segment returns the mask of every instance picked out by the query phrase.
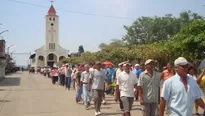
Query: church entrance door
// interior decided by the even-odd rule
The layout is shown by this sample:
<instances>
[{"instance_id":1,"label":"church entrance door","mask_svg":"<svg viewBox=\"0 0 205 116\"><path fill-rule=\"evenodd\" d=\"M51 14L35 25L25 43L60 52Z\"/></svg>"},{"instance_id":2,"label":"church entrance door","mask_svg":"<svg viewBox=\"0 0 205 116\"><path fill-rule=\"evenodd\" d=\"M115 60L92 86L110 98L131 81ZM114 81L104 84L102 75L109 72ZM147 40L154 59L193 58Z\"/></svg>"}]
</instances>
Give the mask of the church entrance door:
<instances>
[{"instance_id":1,"label":"church entrance door","mask_svg":"<svg viewBox=\"0 0 205 116\"><path fill-rule=\"evenodd\" d=\"M52 67L53 67L54 61L48 61L47 64L47 66Z\"/></svg>"},{"instance_id":2,"label":"church entrance door","mask_svg":"<svg viewBox=\"0 0 205 116\"><path fill-rule=\"evenodd\" d=\"M55 54L51 53L47 56L47 66L53 67L54 63L57 63L57 56Z\"/></svg>"}]
</instances>

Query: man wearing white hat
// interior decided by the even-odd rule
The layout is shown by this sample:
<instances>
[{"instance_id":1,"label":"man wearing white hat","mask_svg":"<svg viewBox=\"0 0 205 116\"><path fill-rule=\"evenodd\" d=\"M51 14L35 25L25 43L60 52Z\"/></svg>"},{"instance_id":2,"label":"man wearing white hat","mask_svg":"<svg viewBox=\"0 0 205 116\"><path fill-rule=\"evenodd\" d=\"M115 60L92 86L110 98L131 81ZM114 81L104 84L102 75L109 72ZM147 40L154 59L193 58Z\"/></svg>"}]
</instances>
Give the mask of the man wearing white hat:
<instances>
[{"instance_id":1,"label":"man wearing white hat","mask_svg":"<svg viewBox=\"0 0 205 116\"><path fill-rule=\"evenodd\" d=\"M130 71L131 65L128 63L124 63L123 66L123 72L121 72L117 78L116 88L115 101L118 101L119 98L119 94L118 94L120 91L120 99L121 99L123 104L124 110L123 116L131 116L130 110L131 111L134 99L135 94L134 93L134 85L136 88L135 84L136 86L136 81L137 79L134 73Z\"/></svg>"},{"instance_id":2,"label":"man wearing white hat","mask_svg":"<svg viewBox=\"0 0 205 116\"><path fill-rule=\"evenodd\" d=\"M204 109L205 109L205 105L202 99L201 98L203 95L201 90L195 80L191 77L187 76L188 70L188 61L183 57L178 57L180 58L176 59L174 63L176 68L176 74L165 81L165 83L164 83L161 95L160 108L160 116L164 116L165 105L167 104L167 111L169 116L192 116L192 114L193 106L194 102L198 105Z\"/></svg>"},{"instance_id":3,"label":"man wearing white hat","mask_svg":"<svg viewBox=\"0 0 205 116\"><path fill-rule=\"evenodd\" d=\"M140 103L143 107L142 111L143 115L144 116L158 116L158 107L159 99L160 81L160 76L161 76L159 72L154 71L154 61L150 59L148 59L145 63L145 68L146 70L140 74L138 82L138 86L140 99Z\"/></svg>"},{"instance_id":4,"label":"man wearing white hat","mask_svg":"<svg viewBox=\"0 0 205 116\"><path fill-rule=\"evenodd\" d=\"M132 71L136 74L137 70L138 70L140 65L139 64L135 64L134 68L136 68Z\"/></svg>"},{"instance_id":5,"label":"man wearing white hat","mask_svg":"<svg viewBox=\"0 0 205 116\"><path fill-rule=\"evenodd\" d=\"M123 72L123 62L118 64L119 68L116 69L115 76L115 84L117 80L120 73ZM120 91L119 91L118 90L118 95L119 105L122 112L124 109L122 101L120 98ZM117 94L115 90L115 96ZM119 89L120 90L120 87Z\"/></svg>"}]
</instances>

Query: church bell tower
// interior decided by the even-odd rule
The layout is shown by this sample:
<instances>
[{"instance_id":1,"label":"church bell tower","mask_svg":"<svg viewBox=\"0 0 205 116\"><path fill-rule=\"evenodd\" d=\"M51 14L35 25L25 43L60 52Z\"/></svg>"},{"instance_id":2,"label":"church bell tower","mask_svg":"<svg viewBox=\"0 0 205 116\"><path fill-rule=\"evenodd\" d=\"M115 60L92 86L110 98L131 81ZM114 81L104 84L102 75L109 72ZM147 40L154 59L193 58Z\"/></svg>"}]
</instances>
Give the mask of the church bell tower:
<instances>
[{"instance_id":1,"label":"church bell tower","mask_svg":"<svg viewBox=\"0 0 205 116\"><path fill-rule=\"evenodd\" d=\"M47 51L58 51L59 47L59 18L56 14L56 11L53 5L51 3L51 5L45 18L46 23L44 24L46 24L45 37L46 35L45 40L45 48L43 48Z\"/></svg>"}]
</instances>

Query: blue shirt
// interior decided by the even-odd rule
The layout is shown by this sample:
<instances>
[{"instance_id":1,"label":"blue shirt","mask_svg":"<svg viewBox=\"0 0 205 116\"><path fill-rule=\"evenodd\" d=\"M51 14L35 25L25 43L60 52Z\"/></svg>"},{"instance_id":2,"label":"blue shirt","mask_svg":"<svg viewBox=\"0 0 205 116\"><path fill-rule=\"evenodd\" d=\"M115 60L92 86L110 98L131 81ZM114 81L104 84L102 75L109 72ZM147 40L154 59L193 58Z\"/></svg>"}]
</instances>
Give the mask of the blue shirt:
<instances>
[{"instance_id":1,"label":"blue shirt","mask_svg":"<svg viewBox=\"0 0 205 116\"><path fill-rule=\"evenodd\" d=\"M139 76L143 71L144 70L140 69L135 72L137 73L135 73L138 78L139 78Z\"/></svg>"},{"instance_id":2,"label":"blue shirt","mask_svg":"<svg viewBox=\"0 0 205 116\"><path fill-rule=\"evenodd\" d=\"M175 74L175 75L171 77L165 81L162 90L161 97L165 99L167 102L167 107L168 115L171 116L192 116L193 105L194 105L195 100L200 98L204 95L203 94L201 90L196 82L192 77L188 76L187 77L187 85L188 87L187 92L184 85L182 81L180 76L177 74Z\"/></svg>"},{"instance_id":3,"label":"blue shirt","mask_svg":"<svg viewBox=\"0 0 205 116\"><path fill-rule=\"evenodd\" d=\"M106 76L107 74L111 74L111 76L107 76L108 80L112 80L114 75L115 70L116 69L112 68L113 69L107 68L105 72Z\"/></svg>"}]
</instances>

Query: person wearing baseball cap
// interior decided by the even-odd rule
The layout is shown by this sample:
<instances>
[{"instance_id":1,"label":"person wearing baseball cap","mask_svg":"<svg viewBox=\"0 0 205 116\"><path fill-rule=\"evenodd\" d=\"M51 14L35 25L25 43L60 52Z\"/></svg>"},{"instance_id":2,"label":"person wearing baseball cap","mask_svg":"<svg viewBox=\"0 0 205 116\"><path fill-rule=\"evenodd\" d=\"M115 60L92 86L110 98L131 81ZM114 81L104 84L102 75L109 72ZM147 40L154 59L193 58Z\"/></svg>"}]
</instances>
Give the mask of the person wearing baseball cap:
<instances>
[{"instance_id":1,"label":"person wearing baseball cap","mask_svg":"<svg viewBox=\"0 0 205 116\"><path fill-rule=\"evenodd\" d=\"M123 63L119 63L118 66L120 68L117 68L115 76L115 80L119 74L123 71Z\"/></svg>"},{"instance_id":2,"label":"person wearing baseball cap","mask_svg":"<svg viewBox=\"0 0 205 116\"><path fill-rule=\"evenodd\" d=\"M167 111L169 116L192 116L192 113L194 102L198 105L205 110L205 105L202 99L200 98L204 95L203 94L201 90L195 80L191 77L187 75L188 71L188 66L189 62L183 57L178 57L174 62L175 68L176 66L176 74L165 81L163 86L161 94L160 109L160 116L164 116L165 105L167 104Z\"/></svg>"},{"instance_id":3,"label":"person wearing baseball cap","mask_svg":"<svg viewBox=\"0 0 205 116\"><path fill-rule=\"evenodd\" d=\"M158 107L159 99L160 81L160 73L159 73L154 70L154 61L151 59L147 59L145 63L145 71L140 74L139 76L138 83L138 87L140 99L140 103L143 107L142 113L143 111L143 116L158 116Z\"/></svg>"},{"instance_id":4,"label":"person wearing baseball cap","mask_svg":"<svg viewBox=\"0 0 205 116\"><path fill-rule=\"evenodd\" d=\"M101 109L100 111L101 106L101 102L102 100L105 87L106 87L107 90L109 88L108 83L108 81L105 74L104 70L102 70L102 64L101 62L97 62L95 63L96 65L92 75L92 87L94 99L95 115L96 116L101 115Z\"/></svg>"},{"instance_id":5,"label":"person wearing baseball cap","mask_svg":"<svg viewBox=\"0 0 205 116\"><path fill-rule=\"evenodd\" d=\"M115 85L117 81L117 79L118 77L121 72L123 72L123 63L125 62L122 62L118 64L118 67L115 71L114 77L115 79ZM118 91L118 96L119 104L121 111L124 111L124 109L122 101L120 98L120 91ZM115 94L116 96L116 92L115 90Z\"/></svg>"},{"instance_id":6,"label":"person wearing baseball cap","mask_svg":"<svg viewBox=\"0 0 205 116\"><path fill-rule=\"evenodd\" d=\"M52 79L52 84L54 85L58 80L58 70L57 66L53 66L52 70L50 71L50 75Z\"/></svg>"},{"instance_id":7,"label":"person wearing baseball cap","mask_svg":"<svg viewBox=\"0 0 205 116\"><path fill-rule=\"evenodd\" d=\"M134 73L135 75L138 70L140 66L139 64L135 64L134 67L133 73Z\"/></svg>"},{"instance_id":8,"label":"person wearing baseball cap","mask_svg":"<svg viewBox=\"0 0 205 116\"><path fill-rule=\"evenodd\" d=\"M135 75L131 70L131 64L127 63L124 63L123 66L123 72L121 72L117 78L116 87L115 101L117 102L119 98L119 91L120 93L120 98L123 104L124 111L123 116L131 116L130 110L131 111L134 99L135 94L134 89L134 85L136 88L135 84L136 86L136 81L137 79Z\"/></svg>"}]
</instances>

